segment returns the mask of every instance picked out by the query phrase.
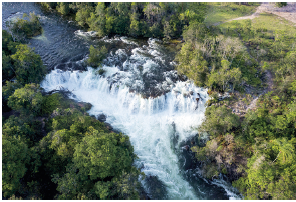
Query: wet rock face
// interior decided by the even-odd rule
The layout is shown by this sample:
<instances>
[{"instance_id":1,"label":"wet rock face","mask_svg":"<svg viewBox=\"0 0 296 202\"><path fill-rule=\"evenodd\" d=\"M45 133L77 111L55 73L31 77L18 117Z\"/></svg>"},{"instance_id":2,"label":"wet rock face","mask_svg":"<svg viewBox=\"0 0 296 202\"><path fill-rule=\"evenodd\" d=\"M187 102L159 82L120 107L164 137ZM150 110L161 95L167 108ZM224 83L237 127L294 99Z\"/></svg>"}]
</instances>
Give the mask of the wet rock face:
<instances>
[{"instance_id":1,"label":"wet rock face","mask_svg":"<svg viewBox=\"0 0 296 202\"><path fill-rule=\"evenodd\" d=\"M201 98L196 98L197 103L198 105L198 103L200 99Z\"/></svg>"},{"instance_id":2,"label":"wet rock face","mask_svg":"<svg viewBox=\"0 0 296 202\"><path fill-rule=\"evenodd\" d=\"M151 176L146 176L145 181L145 183L148 189L148 196L153 200L168 200L167 193L166 187L163 182L159 180L157 176L155 176L149 175Z\"/></svg>"},{"instance_id":3,"label":"wet rock face","mask_svg":"<svg viewBox=\"0 0 296 202\"><path fill-rule=\"evenodd\" d=\"M97 116L97 120L99 120L101 122L105 122L106 120L106 115L104 114L100 114Z\"/></svg>"},{"instance_id":4,"label":"wet rock face","mask_svg":"<svg viewBox=\"0 0 296 202\"><path fill-rule=\"evenodd\" d=\"M79 107L84 108L86 111L91 109L92 105L90 103L84 102L79 102L77 103Z\"/></svg>"},{"instance_id":5,"label":"wet rock face","mask_svg":"<svg viewBox=\"0 0 296 202\"><path fill-rule=\"evenodd\" d=\"M106 123L104 123L107 129L111 131L113 130L113 128L110 124L105 122Z\"/></svg>"}]
</instances>

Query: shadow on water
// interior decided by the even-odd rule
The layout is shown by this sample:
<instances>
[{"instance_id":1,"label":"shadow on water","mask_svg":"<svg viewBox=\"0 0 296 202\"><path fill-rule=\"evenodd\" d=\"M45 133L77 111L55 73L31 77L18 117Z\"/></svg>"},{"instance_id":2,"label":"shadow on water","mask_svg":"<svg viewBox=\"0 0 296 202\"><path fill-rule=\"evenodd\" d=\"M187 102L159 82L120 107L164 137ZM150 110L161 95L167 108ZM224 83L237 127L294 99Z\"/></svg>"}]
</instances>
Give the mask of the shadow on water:
<instances>
[{"instance_id":1,"label":"shadow on water","mask_svg":"<svg viewBox=\"0 0 296 202\"><path fill-rule=\"evenodd\" d=\"M182 175L186 181L190 182L189 183L192 187L196 195L201 197L201 199L206 200L227 200L230 198L229 197L224 189L224 188L218 186L211 183L207 180L200 176L199 172L198 174L199 168L199 163L196 159L194 154L191 150L191 147L197 145L198 141L198 137L193 137L181 142L178 148L179 148L176 152L179 159L179 165Z\"/></svg>"},{"instance_id":2,"label":"shadow on water","mask_svg":"<svg viewBox=\"0 0 296 202\"><path fill-rule=\"evenodd\" d=\"M146 176L145 180L144 178L144 183L147 190L146 191L148 192L148 196L153 200L167 200L168 198L167 194L168 195L165 184L161 181L159 180L157 176Z\"/></svg>"}]
</instances>

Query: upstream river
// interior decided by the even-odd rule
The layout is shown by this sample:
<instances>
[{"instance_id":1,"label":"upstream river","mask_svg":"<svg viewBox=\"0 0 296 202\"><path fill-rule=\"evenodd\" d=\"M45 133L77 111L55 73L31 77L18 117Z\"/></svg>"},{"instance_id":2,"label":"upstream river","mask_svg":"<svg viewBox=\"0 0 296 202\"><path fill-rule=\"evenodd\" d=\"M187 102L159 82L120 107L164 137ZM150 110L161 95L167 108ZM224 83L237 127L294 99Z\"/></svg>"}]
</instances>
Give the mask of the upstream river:
<instances>
[{"instance_id":1,"label":"upstream river","mask_svg":"<svg viewBox=\"0 0 296 202\"><path fill-rule=\"evenodd\" d=\"M93 107L87 112L91 115L99 116L106 115L106 121L116 130L128 135L136 153L139 158L135 163L147 176L141 183L151 199L212 199L240 199L240 194L221 178L213 181L209 181L201 177L198 165L192 161L193 156L188 147L195 142L196 129L204 117L205 104L208 99L207 90L196 86L190 81L177 75L175 68L174 58L176 51L174 47L163 45L158 39L135 39L121 36L107 37L99 39L94 37L94 33L81 30L73 21L63 18L54 12L44 10L36 3L2 3L2 28L7 29L4 22L20 17L25 13L34 12L39 16L42 23L43 31L42 35L33 38L28 41L30 46L35 48L35 52L39 54L49 71L41 86L48 91L55 89L68 89L73 93L72 97L77 100L91 103ZM87 58L90 45L97 47L106 46L108 50L108 56L103 63L103 69L107 71L102 75L98 75L92 67L83 67L82 62ZM199 98L198 103L195 98Z\"/></svg>"}]
</instances>

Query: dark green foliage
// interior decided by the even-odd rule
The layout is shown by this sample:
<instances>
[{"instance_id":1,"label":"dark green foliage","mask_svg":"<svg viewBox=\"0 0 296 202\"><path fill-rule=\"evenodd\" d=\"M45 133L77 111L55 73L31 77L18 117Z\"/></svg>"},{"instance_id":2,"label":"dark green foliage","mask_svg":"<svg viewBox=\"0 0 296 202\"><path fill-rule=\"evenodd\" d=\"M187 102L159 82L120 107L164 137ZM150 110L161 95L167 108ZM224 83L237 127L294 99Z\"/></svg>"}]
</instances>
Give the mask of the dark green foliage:
<instances>
[{"instance_id":1,"label":"dark green foliage","mask_svg":"<svg viewBox=\"0 0 296 202\"><path fill-rule=\"evenodd\" d=\"M25 114L30 114L37 115L41 113L42 101L43 101L42 94L41 95L39 84L35 84L31 83L33 84L26 84L24 88L17 89L13 94L13 95L8 98L8 106L14 110L17 110Z\"/></svg>"},{"instance_id":2,"label":"dark green foliage","mask_svg":"<svg viewBox=\"0 0 296 202\"><path fill-rule=\"evenodd\" d=\"M160 38L165 37L168 39L181 37L183 26L188 26L190 22L201 22L204 20L206 5L205 3L177 3L173 2L165 3L161 2L157 3L153 2L117 2L105 3L101 2L95 3L85 2L81 3L75 2L70 3L66 2L66 3L60 2L56 8L62 15L70 15L75 12L76 16L76 20L78 24L92 31L97 31L97 35L101 37L112 34L127 35L135 37L155 37ZM52 6L45 4L48 6L53 7Z\"/></svg>"},{"instance_id":3,"label":"dark green foliage","mask_svg":"<svg viewBox=\"0 0 296 202\"><path fill-rule=\"evenodd\" d=\"M29 161L28 151L28 147L21 139L16 137L3 135L2 138L2 188L3 196L6 197L10 196L18 191L19 191L21 185L20 180L24 175L26 171L27 170L26 165Z\"/></svg>"},{"instance_id":4,"label":"dark green foliage","mask_svg":"<svg viewBox=\"0 0 296 202\"><path fill-rule=\"evenodd\" d=\"M224 105L222 107L212 106L206 109L205 115L205 119L204 121L199 128L200 133L201 132L208 132L211 136L215 137L220 134L224 134L227 132L229 132L239 126L239 117L236 115L232 113L231 109L227 109Z\"/></svg>"},{"instance_id":5,"label":"dark green foliage","mask_svg":"<svg viewBox=\"0 0 296 202\"><path fill-rule=\"evenodd\" d=\"M277 7L282 7L287 5L287 2L277 2L275 3Z\"/></svg>"},{"instance_id":6,"label":"dark green foliage","mask_svg":"<svg viewBox=\"0 0 296 202\"><path fill-rule=\"evenodd\" d=\"M92 127L89 127L83 136L84 136L75 147L75 151L73 157L73 164L69 164L67 167L67 172L61 177L58 175L54 175L53 181L58 184L58 189L60 193L59 199L139 199L139 195L136 189L140 186L137 180L140 174L139 170L131 166L131 164L136 156L133 153L133 149L129 142L128 137L121 134L100 132Z\"/></svg>"},{"instance_id":7,"label":"dark green foliage","mask_svg":"<svg viewBox=\"0 0 296 202\"><path fill-rule=\"evenodd\" d=\"M58 2L40 2L41 4L52 9L55 9L58 4L56 3Z\"/></svg>"},{"instance_id":8,"label":"dark green foliage","mask_svg":"<svg viewBox=\"0 0 296 202\"><path fill-rule=\"evenodd\" d=\"M2 51L2 78L5 80L7 80L11 78L15 75L15 70L13 68L13 64L12 66L10 57L5 55L4 51Z\"/></svg>"},{"instance_id":9,"label":"dark green foliage","mask_svg":"<svg viewBox=\"0 0 296 202\"><path fill-rule=\"evenodd\" d=\"M22 87L22 85L17 82L14 82L6 81L6 85L2 87L2 103L4 108L5 108L9 107L7 105L8 99L12 94L13 96L14 91L17 89Z\"/></svg>"},{"instance_id":10,"label":"dark green foliage","mask_svg":"<svg viewBox=\"0 0 296 202\"><path fill-rule=\"evenodd\" d=\"M130 155L133 151L133 149L129 142L128 136L125 136L121 134L111 133L102 133L90 127L86 133L80 144L76 145L73 160L78 169L82 172L89 176L91 180L99 179L104 180L105 178L119 176L124 171L129 172L131 168L131 164L135 156Z\"/></svg>"},{"instance_id":11,"label":"dark green foliage","mask_svg":"<svg viewBox=\"0 0 296 202\"><path fill-rule=\"evenodd\" d=\"M66 15L69 14L70 10L69 5L71 3L65 2L58 2L57 5L56 9L58 10L58 13L59 11L62 15Z\"/></svg>"},{"instance_id":12,"label":"dark green foliage","mask_svg":"<svg viewBox=\"0 0 296 202\"><path fill-rule=\"evenodd\" d=\"M108 34L106 30L106 19L105 15L106 13L105 8L105 4L102 2L98 2L98 4L96 7L96 8L95 12L90 14L90 18L88 18L88 25L90 30L97 31L97 35L100 37L102 37Z\"/></svg>"},{"instance_id":13,"label":"dark green foliage","mask_svg":"<svg viewBox=\"0 0 296 202\"><path fill-rule=\"evenodd\" d=\"M20 174L13 174L14 178L10 178L13 182L3 178L3 189L5 192L5 196L9 197L15 194L26 199L34 197L48 197L46 192L51 188L51 193L55 193L57 187L56 197L60 199L139 199L139 195L138 190L140 186L138 179L142 173L131 165L136 157L130 144L128 136L122 134L110 133L104 124L89 116L84 111L90 107L85 103L77 103L73 100L67 99L59 93L41 96L39 85L31 84L27 84L25 87L17 89L9 98L9 106L16 110L22 112L20 117L10 116L3 124L3 137L11 138L23 142L27 145L26 150L19 146L23 151L27 151L26 155L28 159L22 160L18 172ZM13 83L8 82L4 94L10 94L13 89ZM37 115L39 114L48 115L51 117L39 119L31 114ZM24 156L19 156L21 151L16 151L16 155L20 160ZM10 175L9 172L3 169L5 175ZM42 138L45 129L48 134ZM98 153L102 154L101 158L96 158ZM24 181L19 181L22 176Z\"/></svg>"},{"instance_id":14,"label":"dark green foliage","mask_svg":"<svg viewBox=\"0 0 296 202\"><path fill-rule=\"evenodd\" d=\"M3 135L12 137L19 138L23 141L27 143L28 145L32 145L34 142L38 140L38 135L32 127L32 123L30 123L30 120L25 121L19 117L11 116L4 122L2 129Z\"/></svg>"},{"instance_id":15,"label":"dark green foliage","mask_svg":"<svg viewBox=\"0 0 296 202\"><path fill-rule=\"evenodd\" d=\"M103 75L106 71L107 70L101 69L100 69L95 73L99 75Z\"/></svg>"},{"instance_id":16,"label":"dark green foliage","mask_svg":"<svg viewBox=\"0 0 296 202\"><path fill-rule=\"evenodd\" d=\"M22 85L29 83L39 83L45 77L46 69L39 55L35 54L33 50L26 45L22 44L13 41L12 35L5 31L2 31L2 42L3 43L2 50L2 72L3 78L2 82L11 80L15 77Z\"/></svg>"},{"instance_id":17,"label":"dark green foliage","mask_svg":"<svg viewBox=\"0 0 296 202\"><path fill-rule=\"evenodd\" d=\"M58 199L129 199L138 199L139 195L137 190L140 186L138 179L140 174L139 170L131 166L133 161L136 157L130 144L128 137L122 134L110 133L103 124L92 117L83 114L78 109L58 109L52 113L52 117L50 131L47 136L40 141L41 152L48 174L53 175L53 182L57 183ZM92 155L97 156L98 152L103 156L100 158L93 158ZM62 98L60 106L66 106Z\"/></svg>"},{"instance_id":18,"label":"dark green foliage","mask_svg":"<svg viewBox=\"0 0 296 202\"><path fill-rule=\"evenodd\" d=\"M6 79L6 81L11 79L16 75L15 70L16 72L14 65L13 67L13 62L10 56L10 55L15 54L16 50L16 46L20 44L18 42L14 42L12 37L6 30L2 30L2 84Z\"/></svg>"},{"instance_id":19,"label":"dark green foliage","mask_svg":"<svg viewBox=\"0 0 296 202\"><path fill-rule=\"evenodd\" d=\"M60 107L60 101L62 98L62 96L60 94L56 93L55 94L49 95L43 97L41 111L42 111L41 114L50 114L56 109L59 107Z\"/></svg>"},{"instance_id":20,"label":"dark green foliage","mask_svg":"<svg viewBox=\"0 0 296 202\"><path fill-rule=\"evenodd\" d=\"M13 59L16 78L21 84L36 83L40 83L43 78L44 78L46 71L46 69L41 59L40 55L34 53L34 51L26 45L21 44L16 47L17 49L16 53L13 55L11 55L12 60Z\"/></svg>"},{"instance_id":21,"label":"dark green foliage","mask_svg":"<svg viewBox=\"0 0 296 202\"><path fill-rule=\"evenodd\" d=\"M17 20L12 22L13 21L8 22L7 25L12 33L13 37L20 41L24 40L26 38L36 36L40 34L41 34L42 28L38 18L34 13L30 13L29 16L26 14L23 15L23 18L28 18L28 20L18 18Z\"/></svg>"},{"instance_id":22,"label":"dark green foliage","mask_svg":"<svg viewBox=\"0 0 296 202\"><path fill-rule=\"evenodd\" d=\"M75 19L78 23L80 26L86 26L88 22L88 20L90 17L92 10L95 10L91 7L85 7L80 9L79 9L77 13L76 12L76 17Z\"/></svg>"},{"instance_id":23,"label":"dark green foliage","mask_svg":"<svg viewBox=\"0 0 296 202\"><path fill-rule=\"evenodd\" d=\"M16 46L20 44L19 42L14 41L14 40L11 34L9 34L6 30L2 30L2 52L4 52L6 56L10 55L15 54L16 50Z\"/></svg>"},{"instance_id":24,"label":"dark green foliage","mask_svg":"<svg viewBox=\"0 0 296 202\"><path fill-rule=\"evenodd\" d=\"M88 65L90 65L90 66L95 68L100 67L101 67L103 59L105 59L105 58L107 54L107 50L105 46L103 46L100 48L94 48L91 44L89 51L90 52L89 57L87 61Z\"/></svg>"},{"instance_id":25,"label":"dark green foliage","mask_svg":"<svg viewBox=\"0 0 296 202\"><path fill-rule=\"evenodd\" d=\"M296 195L295 176L295 165L296 161L295 148L296 139L292 138L289 142L286 138L282 138L278 139L275 139L269 142L261 142L256 144L257 153L252 156L248 161L248 168L246 171L248 175L239 179L232 184L236 187L245 195L246 199L267 199L280 200L295 199ZM259 148L266 148L263 150Z\"/></svg>"}]
</instances>

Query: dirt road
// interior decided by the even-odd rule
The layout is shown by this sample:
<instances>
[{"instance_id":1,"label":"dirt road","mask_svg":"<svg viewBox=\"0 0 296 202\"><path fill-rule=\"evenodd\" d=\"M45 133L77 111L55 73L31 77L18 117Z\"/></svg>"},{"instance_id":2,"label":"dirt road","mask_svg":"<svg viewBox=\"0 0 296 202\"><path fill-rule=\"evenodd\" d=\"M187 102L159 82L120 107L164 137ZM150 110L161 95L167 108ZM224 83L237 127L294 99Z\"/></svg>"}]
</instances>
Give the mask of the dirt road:
<instances>
[{"instance_id":1,"label":"dirt road","mask_svg":"<svg viewBox=\"0 0 296 202\"><path fill-rule=\"evenodd\" d=\"M296 3L290 2L288 2L288 5L280 8L276 7L274 4L270 4L267 2L263 2L258 8L257 6L256 12L249 16L246 16L233 19L227 21L225 22L229 22L235 20L240 20L253 19L259 16L260 14L264 12L274 14L284 18L294 23L296 27Z\"/></svg>"}]
</instances>

